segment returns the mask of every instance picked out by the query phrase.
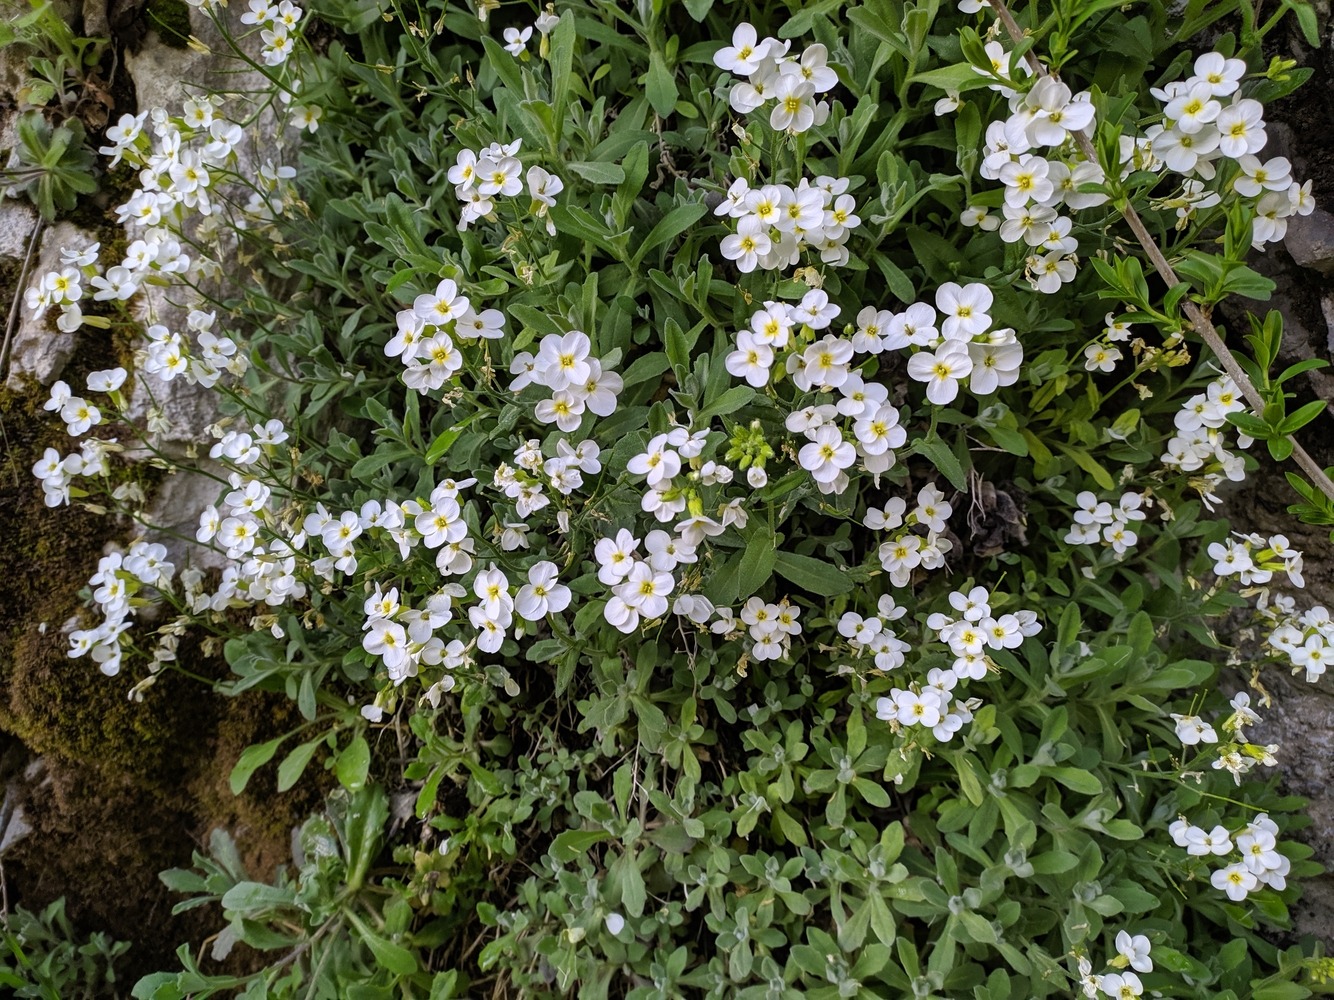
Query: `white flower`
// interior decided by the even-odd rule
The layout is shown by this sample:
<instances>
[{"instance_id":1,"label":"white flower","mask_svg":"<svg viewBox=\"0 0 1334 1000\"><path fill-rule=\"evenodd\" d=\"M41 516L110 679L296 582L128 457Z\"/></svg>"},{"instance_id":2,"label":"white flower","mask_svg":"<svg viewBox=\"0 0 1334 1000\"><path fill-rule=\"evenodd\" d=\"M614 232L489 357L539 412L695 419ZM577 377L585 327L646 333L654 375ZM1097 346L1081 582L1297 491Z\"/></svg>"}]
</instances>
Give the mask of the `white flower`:
<instances>
[{"instance_id":1,"label":"white flower","mask_svg":"<svg viewBox=\"0 0 1334 1000\"><path fill-rule=\"evenodd\" d=\"M1113 346L1096 343L1086 348L1084 352L1086 370L1108 373L1114 370L1116 362L1123 358L1120 350Z\"/></svg>"},{"instance_id":2,"label":"white flower","mask_svg":"<svg viewBox=\"0 0 1334 1000\"><path fill-rule=\"evenodd\" d=\"M770 126L776 131L788 130L798 133L806 131L815 124L816 112L813 101L814 87L799 76L791 74L782 74L774 92L776 103L770 117Z\"/></svg>"},{"instance_id":3,"label":"white flower","mask_svg":"<svg viewBox=\"0 0 1334 1000\"><path fill-rule=\"evenodd\" d=\"M1257 152L1264 146L1267 139L1263 117L1263 107L1257 100L1236 98L1233 103L1219 112L1214 123L1220 134L1219 148L1224 155L1234 159Z\"/></svg>"},{"instance_id":4,"label":"white flower","mask_svg":"<svg viewBox=\"0 0 1334 1000\"><path fill-rule=\"evenodd\" d=\"M894 719L902 725L920 725L927 728L932 728L938 725L942 720L941 699L939 692L932 688L928 688L919 693L910 691L893 691L893 701Z\"/></svg>"},{"instance_id":5,"label":"white flower","mask_svg":"<svg viewBox=\"0 0 1334 1000\"><path fill-rule=\"evenodd\" d=\"M513 27L504 28L503 35L505 42L504 49L511 55L517 58L525 52L526 44L532 35L533 29L530 25L520 30Z\"/></svg>"},{"instance_id":6,"label":"white flower","mask_svg":"<svg viewBox=\"0 0 1334 1000\"><path fill-rule=\"evenodd\" d=\"M737 233L726 236L722 241L720 249L725 258L736 261L738 269L743 272L753 271L759 263L759 258L770 253L773 245L769 237L764 231L765 223L755 217L748 217L740 220Z\"/></svg>"},{"instance_id":7,"label":"white flower","mask_svg":"<svg viewBox=\"0 0 1334 1000\"><path fill-rule=\"evenodd\" d=\"M927 397L929 401L938 405L944 405L953 401L958 394L959 382L971 373L973 365L966 345L952 340L944 344L935 352L922 352L915 354L909 359L907 370L910 377L927 384Z\"/></svg>"},{"instance_id":8,"label":"white flower","mask_svg":"<svg viewBox=\"0 0 1334 1000\"><path fill-rule=\"evenodd\" d=\"M1213 98L1212 87L1206 83L1192 84L1168 103L1164 110L1166 117L1174 123L1174 129L1183 134L1192 134L1200 131L1208 124L1218 119L1223 109L1221 104Z\"/></svg>"},{"instance_id":9,"label":"white flower","mask_svg":"<svg viewBox=\"0 0 1334 1000\"><path fill-rule=\"evenodd\" d=\"M1212 873L1211 882L1214 888L1224 891L1231 901L1241 901L1259 885L1257 877L1241 863L1235 863Z\"/></svg>"},{"instance_id":10,"label":"white flower","mask_svg":"<svg viewBox=\"0 0 1334 1000\"><path fill-rule=\"evenodd\" d=\"M768 55L770 46L770 40L759 41L756 30L750 23L742 22L734 29L731 45L722 48L714 54L713 60L716 66L737 76L748 77L757 69Z\"/></svg>"},{"instance_id":11,"label":"white flower","mask_svg":"<svg viewBox=\"0 0 1334 1000\"><path fill-rule=\"evenodd\" d=\"M641 562L635 564L625 579L613 588L615 595L629 608L646 618L653 619L663 616L668 610L668 598L674 586L674 580L669 573L655 572L649 564Z\"/></svg>"},{"instance_id":12,"label":"white flower","mask_svg":"<svg viewBox=\"0 0 1334 1000\"><path fill-rule=\"evenodd\" d=\"M1116 936L1115 944L1118 954L1124 958L1132 969L1138 972L1149 973L1153 968L1153 963L1149 955L1151 948L1151 942L1146 935L1132 935L1122 929Z\"/></svg>"},{"instance_id":13,"label":"white flower","mask_svg":"<svg viewBox=\"0 0 1334 1000\"><path fill-rule=\"evenodd\" d=\"M774 358L773 349L767 345L758 341L750 331L742 331L737 334L736 349L727 355L725 363L728 372L737 378L744 378L747 383L755 387L761 387L768 383Z\"/></svg>"},{"instance_id":14,"label":"white flower","mask_svg":"<svg viewBox=\"0 0 1334 1000\"><path fill-rule=\"evenodd\" d=\"M1006 204L1018 207L1033 202L1043 203L1053 194L1054 186L1048 176L1049 164L1044 158L1024 153L1017 162L1008 163L1001 168L999 179L1006 187L1005 196Z\"/></svg>"},{"instance_id":15,"label":"white flower","mask_svg":"<svg viewBox=\"0 0 1334 1000\"><path fill-rule=\"evenodd\" d=\"M414 299L412 310L415 315L427 324L442 326L460 317L469 307L470 303L468 298L459 294L457 284L451 279L446 278L439 282L434 293L423 293Z\"/></svg>"},{"instance_id":16,"label":"white flower","mask_svg":"<svg viewBox=\"0 0 1334 1000\"><path fill-rule=\"evenodd\" d=\"M562 390L580 386L588 380L592 373L590 362L591 342L586 334L576 330L561 336L552 334L543 337L536 360L536 379L553 390Z\"/></svg>"},{"instance_id":17,"label":"white flower","mask_svg":"<svg viewBox=\"0 0 1334 1000\"><path fill-rule=\"evenodd\" d=\"M1018 342L990 343L970 343L966 346L973 365L969 378L969 390L978 395L988 395L994 393L998 388L1015 384L1018 380L1023 358L1023 348Z\"/></svg>"},{"instance_id":18,"label":"white flower","mask_svg":"<svg viewBox=\"0 0 1334 1000\"><path fill-rule=\"evenodd\" d=\"M558 581L559 570L555 563L543 560L533 565L528 571L528 583L521 587L515 598L514 605L515 612L525 620L537 622L553 613L558 613L568 607L572 598L570 589Z\"/></svg>"},{"instance_id":19,"label":"white flower","mask_svg":"<svg viewBox=\"0 0 1334 1000\"><path fill-rule=\"evenodd\" d=\"M813 478L820 483L832 483L842 471L852 465L856 458L856 448L844 440L838 428L832 425L824 425L811 434L812 441L800 450L798 457L801 467L811 472Z\"/></svg>"},{"instance_id":20,"label":"white flower","mask_svg":"<svg viewBox=\"0 0 1334 1000\"><path fill-rule=\"evenodd\" d=\"M558 390L551 399L537 402L534 414L537 420L544 423L554 423L561 431L574 432L579 428L586 405L586 401L568 390Z\"/></svg>"},{"instance_id":21,"label":"white flower","mask_svg":"<svg viewBox=\"0 0 1334 1000\"><path fill-rule=\"evenodd\" d=\"M530 197L544 208L538 214L544 214L544 209L555 205L555 196L561 193L564 188L562 179L539 166L534 165L529 168L526 175L526 181Z\"/></svg>"},{"instance_id":22,"label":"white flower","mask_svg":"<svg viewBox=\"0 0 1334 1000\"><path fill-rule=\"evenodd\" d=\"M110 393L118 390L125 381L127 376L126 370L120 366L112 369L91 372L87 378L87 387L89 391Z\"/></svg>"},{"instance_id":23,"label":"white flower","mask_svg":"<svg viewBox=\"0 0 1334 1000\"><path fill-rule=\"evenodd\" d=\"M1238 163L1241 172L1233 182L1234 190L1246 197L1259 197L1264 191L1287 192L1292 183L1290 162L1285 157L1275 157L1263 163L1256 156L1248 154L1239 158Z\"/></svg>"},{"instance_id":24,"label":"white flower","mask_svg":"<svg viewBox=\"0 0 1334 1000\"><path fill-rule=\"evenodd\" d=\"M392 671L404 664L408 657L408 639L403 626L386 618L374 618L369 623L361 644L366 651L383 659L387 669Z\"/></svg>"},{"instance_id":25,"label":"white flower","mask_svg":"<svg viewBox=\"0 0 1334 1000\"><path fill-rule=\"evenodd\" d=\"M1188 826L1182 832L1180 842L1191 856L1223 856L1231 853L1233 849L1232 841L1227 830L1219 824L1207 832L1204 828Z\"/></svg>"},{"instance_id":26,"label":"white flower","mask_svg":"<svg viewBox=\"0 0 1334 1000\"><path fill-rule=\"evenodd\" d=\"M945 318L940 328L943 335L950 340L966 341L983 333L990 327L991 321L989 310L993 302L993 293L985 284L971 283L963 287L953 282L947 282L938 288L936 294L936 307Z\"/></svg>"},{"instance_id":27,"label":"white flower","mask_svg":"<svg viewBox=\"0 0 1334 1000\"><path fill-rule=\"evenodd\" d=\"M601 582L608 585L615 584L627 576L635 564L635 554L639 543L629 531L621 528L614 538L604 538L599 540L594 547L594 558L599 567L598 577Z\"/></svg>"},{"instance_id":28,"label":"white flower","mask_svg":"<svg viewBox=\"0 0 1334 1000\"><path fill-rule=\"evenodd\" d=\"M1242 59L1226 58L1219 53L1212 52L1199 55L1194 65L1194 81L1206 83L1214 96L1228 96L1236 92L1246 72L1246 64Z\"/></svg>"},{"instance_id":29,"label":"white flower","mask_svg":"<svg viewBox=\"0 0 1334 1000\"><path fill-rule=\"evenodd\" d=\"M1107 974L1101 979L1100 987L1103 992L1114 1000L1130 1000L1143 995L1143 985L1138 976L1133 972Z\"/></svg>"},{"instance_id":30,"label":"white flower","mask_svg":"<svg viewBox=\"0 0 1334 1000\"><path fill-rule=\"evenodd\" d=\"M493 562L486 570L480 571L474 581L473 590L481 602L480 609L490 621L499 621L506 617L513 609L514 603L508 591L509 584L505 575Z\"/></svg>"}]
</instances>

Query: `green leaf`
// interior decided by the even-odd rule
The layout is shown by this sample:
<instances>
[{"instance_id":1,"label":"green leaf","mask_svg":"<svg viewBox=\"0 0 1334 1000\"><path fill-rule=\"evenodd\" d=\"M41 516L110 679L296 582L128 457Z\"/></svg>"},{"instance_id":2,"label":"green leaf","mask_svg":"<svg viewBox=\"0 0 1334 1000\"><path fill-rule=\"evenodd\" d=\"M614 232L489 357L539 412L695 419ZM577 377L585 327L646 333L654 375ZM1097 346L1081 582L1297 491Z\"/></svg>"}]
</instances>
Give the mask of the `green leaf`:
<instances>
[{"instance_id":1,"label":"green leaf","mask_svg":"<svg viewBox=\"0 0 1334 1000\"><path fill-rule=\"evenodd\" d=\"M938 435L932 435L918 439L913 444L913 451L929 459L936 468L958 491L967 492L968 484L966 472L954 453Z\"/></svg>"},{"instance_id":2,"label":"green leaf","mask_svg":"<svg viewBox=\"0 0 1334 1000\"><path fill-rule=\"evenodd\" d=\"M556 117L557 137L558 141L566 113L569 107L576 28L573 12L566 10L561 16L559 22L550 35L550 53L549 58L552 84L551 89L551 106L559 111Z\"/></svg>"},{"instance_id":3,"label":"green leaf","mask_svg":"<svg viewBox=\"0 0 1334 1000\"><path fill-rule=\"evenodd\" d=\"M1091 795L1099 794L1103 789L1102 784L1096 775L1084 770L1073 767L1054 767L1045 769L1046 773L1066 787L1080 794Z\"/></svg>"},{"instance_id":4,"label":"green leaf","mask_svg":"<svg viewBox=\"0 0 1334 1000\"><path fill-rule=\"evenodd\" d=\"M251 915L267 912L294 905L294 891L290 887L282 888L264 883L249 881L241 881L229 888L220 900L225 910Z\"/></svg>"},{"instance_id":5,"label":"green leaf","mask_svg":"<svg viewBox=\"0 0 1334 1000\"><path fill-rule=\"evenodd\" d=\"M822 596L831 597L851 591L856 584L849 570L839 568L829 562L811 557L781 550L776 556L774 567L777 573L808 592Z\"/></svg>"},{"instance_id":6,"label":"green leaf","mask_svg":"<svg viewBox=\"0 0 1334 1000\"><path fill-rule=\"evenodd\" d=\"M349 790L356 791L365 785L368 776L371 759L370 747L363 735L359 734L338 754L335 765L335 773L340 783Z\"/></svg>"},{"instance_id":7,"label":"green leaf","mask_svg":"<svg viewBox=\"0 0 1334 1000\"><path fill-rule=\"evenodd\" d=\"M738 599L745 599L756 592L772 577L777 553L776 538L767 527L759 527L750 538L741 559L738 575L739 584Z\"/></svg>"},{"instance_id":8,"label":"green leaf","mask_svg":"<svg viewBox=\"0 0 1334 1000\"><path fill-rule=\"evenodd\" d=\"M524 95L524 89L520 65L495 39L483 33L481 39L486 55L486 63L499 76L502 83L517 96Z\"/></svg>"},{"instance_id":9,"label":"green leaf","mask_svg":"<svg viewBox=\"0 0 1334 1000\"><path fill-rule=\"evenodd\" d=\"M658 221L633 256L633 264L637 267L645 258L650 251L671 241L694 225L706 212L708 208L702 203L698 202L676 206Z\"/></svg>"},{"instance_id":10,"label":"green leaf","mask_svg":"<svg viewBox=\"0 0 1334 1000\"><path fill-rule=\"evenodd\" d=\"M370 933L366 933L363 937L379 965L398 975L411 975L417 972L418 966L416 958L412 952L402 946Z\"/></svg>"},{"instance_id":11,"label":"green leaf","mask_svg":"<svg viewBox=\"0 0 1334 1000\"><path fill-rule=\"evenodd\" d=\"M233 795L241 795L255 770L267 763L273 758L278 747L287 736L282 736L267 742L247 747L242 753L230 773L229 782Z\"/></svg>"},{"instance_id":12,"label":"green leaf","mask_svg":"<svg viewBox=\"0 0 1334 1000\"><path fill-rule=\"evenodd\" d=\"M436 464L449 450L463 432L463 428L453 427L442 432L437 436L428 449L425 456L425 463L429 466Z\"/></svg>"},{"instance_id":13,"label":"green leaf","mask_svg":"<svg viewBox=\"0 0 1334 1000\"><path fill-rule=\"evenodd\" d=\"M977 72L971 64L963 63L915 74L905 81L910 84L915 83L935 87L947 92L963 93L975 89L986 87L995 82L991 77Z\"/></svg>"},{"instance_id":14,"label":"green leaf","mask_svg":"<svg viewBox=\"0 0 1334 1000\"><path fill-rule=\"evenodd\" d=\"M732 413L750 403L756 396L756 390L748 386L735 386L726 390L716 399L697 413L695 421L697 425L703 426L705 422L714 417Z\"/></svg>"},{"instance_id":15,"label":"green leaf","mask_svg":"<svg viewBox=\"0 0 1334 1000\"><path fill-rule=\"evenodd\" d=\"M278 792L286 792L294 786L306 768L318 747L325 740L322 736L316 739L300 745L293 749L279 765L277 788Z\"/></svg>"},{"instance_id":16,"label":"green leaf","mask_svg":"<svg viewBox=\"0 0 1334 1000\"><path fill-rule=\"evenodd\" d=\"M1292 413L1285 416L1278 426L1279 433L1291 434L1315 419L1326 409L1327 402L1323 400L1315 400L1304 405Z\"/></svg>"},{"instance_id":17,"label":"green leaf","mask_svg":"<svg viewBox=\"0 0 1334 1000\"><path fill-rule=\"evenodd\" d=\"M1253 1000L1300 1000L1312 996L1312 991L1301 985L1290 982L1279 982L1263 984L1257 982L1252 984L1254 988L1252 995Z\"/></svg>"},{"instance_id":18,"label":"green leaf","mask_svg":"<svg viewBox=\"0 0 1334 1000\"><path fill-rule=\"evenodd\" d=\"M550 851L552 857L563 864L570 863L585 853L594 845L609 838L610 834L605 830L568 830L559 834L552 840Z\"/></svg>"},{"instance_id":19,"label":"green leaf","mask_svg":"<svg viewBox=\"0 0 1334 1000\"><path fill-rule=\"evenodd\" d=\"M643 878L633 856L627 853L621 855L612 867L616 870L621 892L621 902L627 914L634 917L639 917L643 915L646 899L646 890Z\"/></svg>"},{"instance_id":20,"label":"green leaf","mask_svg":"<svg viewBox=\"0 0 1334 1000\"><path fill-rule=\"evenodd\" d=\"M414 457L413 451L401 446L381 447L371 454L359 459L352 467L350 474L351 478L358 480L366 480L377 472L393 463Z\"/></svg>"},{"instance_id":21,"label":"green leaf","mask_svg":"<svg viewBox=\"0 0 1334 1000\"><path fill-rule=\"evenodd\" d=\"M660 378L668 369L670 365L666 355L658 350L637 358L622 374L623 384L627 387Z\"/></svg>"},{"instance_id":22,"label":"green leaf","mask_svg":"<svg viewBox=\"0 0 1334 1000\"><path fill-rule=\"evenodd\" d=\"M672 114L678 99L678 91L674 75L667 65L661 53L654 50L650 55L650 60L646 83L646 95L650 105L659 117L665 118Z\"/></svg>"},{"instance_id":23,"label":"green leaf","mask_svg":"<svg viewBox=\"0 0 1334 1000\"><path fill-rule=\"evenodd\" d=\"M625 171L619 164L597 161L576 161L566 164L574 173L595 184L608 185L617 185L625 181Z\"/></svg>"}]
</instances>

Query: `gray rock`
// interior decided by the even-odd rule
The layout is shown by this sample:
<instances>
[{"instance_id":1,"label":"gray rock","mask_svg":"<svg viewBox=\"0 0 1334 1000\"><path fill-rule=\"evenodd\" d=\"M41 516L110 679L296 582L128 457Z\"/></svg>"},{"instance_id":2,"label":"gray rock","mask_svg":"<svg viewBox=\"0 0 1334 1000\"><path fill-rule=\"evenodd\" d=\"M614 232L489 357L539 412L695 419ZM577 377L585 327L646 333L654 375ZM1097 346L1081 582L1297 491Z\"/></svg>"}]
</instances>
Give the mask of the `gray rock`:
<instances>
[{"instance_id":1,"label":"gray rock","mask_svg":"<svg viewBox=\"0 0 1334 1000\"><path fill-rule=\"evenodd\" d=\"M192 472L166 476L149 500L144 513L145 520L158 528L147 533L151 539L167 547L171 560L179 569L189 565L201 568L221 568L226 562L224 555L207 546L191 542L198 527L200 513L208 506L219 501L220 483L208 476ZM212 473L223 475L221 467L213 466Z\"/></svg>"},{"instance_id":2,"label":"gray rock","mask_svg":"<svg viewBox=\"0 0 1334 1000\"><path fill-rule=\"evenodd\" d=\"M19 392L26 386L25 376L47 387L56 380L75 350L76 335L59 331L54 324L59 310L49 310L41 319L36 319L20 304L19 315L9 353L6 385ZM96 241L95 237L68 222L60 222L46 230L41 239L39 251L34 257L20 294L43 274L60 268L62 248L83 248Z\"/></svg>"},{"instance_id":3,"label":"gray rock","mask_svg":"<svg viewBox=\"0 0 1334 1000\"><path fill-rule=\"evenodd\" d=\"M1284 246L1295 262L1303 267L1314 269L1327 274L1334 274L1334 215L1317 207L1309 216L1295 216L1289 220Z\"/></svg>"},{"instance_id":4,"label":"gray rock","mask_svg":"<svg viewBox=\"0 0 1334 1000\"><path fill-rule=\"evenodd\" d=\"M1334 293L1326 293L1321 300L1321 310L1326 322L1326 350L1334 357Z\"/></svg>"},{"instance_id":5,"label":"gray rock","mask_svg":"<svg viewBox=\"0 0 1334 1000\"><path fill-rule=\"evenodd\" d=\"M0 258L21 261L26 257L31 237L37 226L39 217L34 207L26 199L0 197ZM3 136L0 136L0 149L3 149Z\"/></svg>"}]
</instances>

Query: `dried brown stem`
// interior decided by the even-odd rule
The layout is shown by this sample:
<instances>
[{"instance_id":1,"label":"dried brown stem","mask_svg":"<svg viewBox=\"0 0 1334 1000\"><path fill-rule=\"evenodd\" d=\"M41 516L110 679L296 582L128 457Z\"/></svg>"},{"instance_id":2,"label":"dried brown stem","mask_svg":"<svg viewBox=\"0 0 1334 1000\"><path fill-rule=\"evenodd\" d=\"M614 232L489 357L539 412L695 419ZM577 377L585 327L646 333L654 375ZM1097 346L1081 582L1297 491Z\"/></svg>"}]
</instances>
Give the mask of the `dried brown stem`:
<instances>
[{"instance_id":1,"label":"dried brown stem","mask_svg":"<svg viewBox=\"0 0 1334 1000\"><path fill-rule=\"evenodd\" d=\"M1211 321L1194 301L1184 299L1184 310L1191 327L1211 350L1259 417L1265 406L1264 399L1227 346ZM1158 274L1169 288L1180 283L1180 279L1133 206L1126 201L1122 214ZM1294 440L1293 459L1325 496L1334 501L1334 483L1319 464ZM988 0L1000 23L1016 43L1024 41L1025 33L1013 16L1004 0ZM1083 131L1073 133L1076 144L1089 162L1097 164L1097 154L1089 137ZM1026 55L1027 62L1036 75L1052 75L1031 50Z\"/></svg>"}]
</instances>

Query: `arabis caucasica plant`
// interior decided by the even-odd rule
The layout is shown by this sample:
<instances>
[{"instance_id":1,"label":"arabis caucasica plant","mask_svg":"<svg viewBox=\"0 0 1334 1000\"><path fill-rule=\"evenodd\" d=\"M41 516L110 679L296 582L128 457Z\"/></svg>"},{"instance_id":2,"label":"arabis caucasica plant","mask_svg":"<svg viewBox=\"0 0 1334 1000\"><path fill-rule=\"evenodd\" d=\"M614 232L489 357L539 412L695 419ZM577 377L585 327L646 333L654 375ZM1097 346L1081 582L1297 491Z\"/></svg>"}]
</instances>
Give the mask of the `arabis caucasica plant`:
<instances>
[{"instance_id":1,"label":"arabis caucasica plant","mask_svg":"<svg viewBox=\"0 0 1334 1000\"><path fill-rule=\"evenodd\" d=\"M398 5L251 3L241 17L205 4L272 87L267 93L206 94L117 123L103 152L139 182L117 211L134 239L114 258L77 246L25 298L65 330L107 324L163 284L185 309L147 317L132 365L52 388L49 405L72 437L35 468L50 505L85 501L139 515L146 498L124 485L122 450L156 448L168 416L157 401L178 379L217 394L222 413L198 459L218 488L191 539L133 530L95 567L88 618L69 634L71 669L101 668L148 705L192 633L232 668L221 691L284 690L306 718L289 737L248 749L232 774L236 790L278 754L281 791L325 765L343 788L305 829L298 873L265 887L204 856L170 883L220 902L228 934L272 959L251 977L225 977L182 950L186 971L149 977L135 995L169 997L242 987L248 996L915 997L1294 997L1322 990L1323 959L1309 942L1279 948L1311 851L1294 839L1302 804L1276 791L1284 734L1270 726L1266 670L1319 678L1334 655L1329 613L1300 599L1302 556L1285 539L1228 530L1228 492L1266 461L1293 458L1302 514L1321 524L1330 502L1298 435L1322 407L1288 408L1300 370L1271 374L1282 326L1229 305L1229 296L1267 297L1271 285L1245 265L1313 207L1311 189L1271 147L1265 108L1310 74L1261 54L1263 38L1312 28L1312 10L1260 19L1247 0L1171 5L916 3L717 4L713 0ZM1254 623L1228 640L1211 623L1250 603Z\"/></svg>"}]
</instances>

